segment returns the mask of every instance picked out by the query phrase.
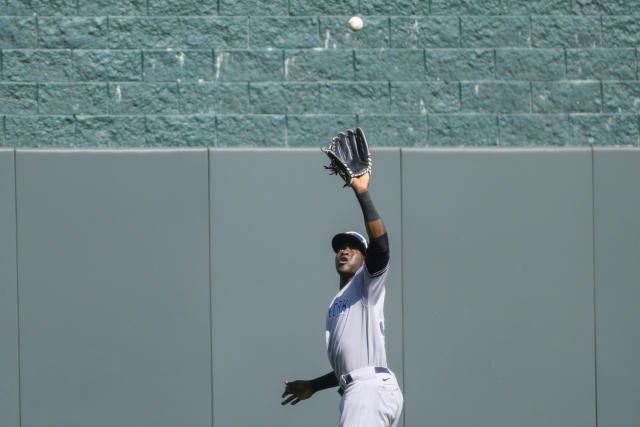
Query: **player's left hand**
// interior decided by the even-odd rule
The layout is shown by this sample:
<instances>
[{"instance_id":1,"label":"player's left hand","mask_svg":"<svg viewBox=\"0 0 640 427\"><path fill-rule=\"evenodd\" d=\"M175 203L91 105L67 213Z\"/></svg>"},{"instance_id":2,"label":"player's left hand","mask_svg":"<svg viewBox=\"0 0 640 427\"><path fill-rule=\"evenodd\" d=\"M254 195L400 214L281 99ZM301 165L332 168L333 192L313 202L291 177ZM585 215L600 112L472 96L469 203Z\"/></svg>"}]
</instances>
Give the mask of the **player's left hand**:
<instances>
[{"instance_id":1,"label":"player's left hand","mask_svg":"<svg viewBox=\"0 0 640 427\"><path fill-rule=\"evenodd\" d=\"M370 179L370 173L368 172L358 177L355 177L352 179L351 186L357 194L363 193L368 190Z\"/></svg>"},{"instance_id":2,"label":"player's left hand","mask_svg":"<svg viewBox=\"0 0 640 427\"><path fill-rule=\"evenodd\" d=\"M291 395L281 402L282 405L285 405L291 402L291 406L297 404L299 401L307 399L313 395L315 391L313 389L309 381L298 380L291 382L284 380L285 390L281 397L284 398L289 395Z\"/></svg>"},{"instance_id":3,"label":"player's left hand","mask_svg":"<svg viewBox=\"0 0 640 427\"><path fill-rule=\"evenodd\" d=\"M341 132L335 137L331 141L326 147L320 148L329 158L331 164L324 166L334 174L338 175L345 181L345 186L350 186L355 178L371 172L372 168L372 164L371 155L366 138L362 129L358 127L355 131L347 129L346 134Z\"/></svg>"}]
</instances>

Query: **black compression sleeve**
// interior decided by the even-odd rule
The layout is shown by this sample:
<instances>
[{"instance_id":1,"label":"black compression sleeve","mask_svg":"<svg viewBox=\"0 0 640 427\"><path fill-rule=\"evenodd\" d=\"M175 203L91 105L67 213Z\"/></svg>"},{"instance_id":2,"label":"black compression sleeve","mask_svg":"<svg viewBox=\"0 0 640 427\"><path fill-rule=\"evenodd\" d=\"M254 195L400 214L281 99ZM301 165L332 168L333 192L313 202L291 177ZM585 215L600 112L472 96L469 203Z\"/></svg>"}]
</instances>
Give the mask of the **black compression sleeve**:
<instances>
[{"instance_id":1,"label":"black compression sleeve","mask_svg":"<svg viewBox=\"0 0 640 427\"><path fill-rule=\"evenodd\" d=\"M382 271L388 264L390 256L388 237L387 232L381 236L371 239L366 253L365 262L368 271L372 276Z\"/></svg>"},{"instance_id":2,"label":"black compression sleeve","mask_svg":"<svg viewBox=\"0 0 640 427\"><path fill-rule=\"evenodd\" d=\"M339 385L339 382L334 373L335 372L330 372L330 373L312 380L310 382L311 387L315 391L323 390L323 389L335 387Z\"/></svg>"},{"instance_id":3,"label":"black compression sleeve","mask_svg":"<svg viewBox=\"0 0 640 427\"><path fill-rule=\"evenodd\" d=\"M364 191L366 192L355 194L361 206L364 216L365 222L371 222L375 221L380 218L368 191Z\"/></svg>"}]
</instances>

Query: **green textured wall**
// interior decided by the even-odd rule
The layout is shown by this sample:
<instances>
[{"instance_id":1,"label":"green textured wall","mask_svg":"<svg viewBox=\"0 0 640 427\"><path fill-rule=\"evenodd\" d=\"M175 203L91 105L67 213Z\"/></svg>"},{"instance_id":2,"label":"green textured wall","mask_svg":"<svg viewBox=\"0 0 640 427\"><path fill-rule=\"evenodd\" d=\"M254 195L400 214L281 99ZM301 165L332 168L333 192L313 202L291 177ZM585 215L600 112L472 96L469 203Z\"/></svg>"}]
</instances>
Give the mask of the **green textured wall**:
<instances>
[{"instance_id":1,"label":"green textured wall","mask_svg":"<svg viewBox=\"0 0 640 427\"><path fill-rule=\"evenodd\" d=\"M411 146L640 145L640 82L638 76L638 47L640 43L640 0L326 0L203 0L0 0L0 146L319 146L338 130L359 125L365 128L373 145ZM362 14L366 27L359 33L350 32L346 23L352 14Z\"/></svg>"}]
</instances>

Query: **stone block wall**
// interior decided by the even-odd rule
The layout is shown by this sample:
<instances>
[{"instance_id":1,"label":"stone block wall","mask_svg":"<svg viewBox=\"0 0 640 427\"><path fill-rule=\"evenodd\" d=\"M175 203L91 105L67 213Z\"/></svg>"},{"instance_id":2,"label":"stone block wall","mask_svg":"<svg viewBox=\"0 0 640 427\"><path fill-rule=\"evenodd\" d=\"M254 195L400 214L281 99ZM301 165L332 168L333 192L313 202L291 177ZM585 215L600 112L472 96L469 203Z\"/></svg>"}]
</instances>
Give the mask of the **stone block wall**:
<instances>
[{"instance_id":1,"label":"stone block wall","mask_svg":"<svg viewBox=\"0 0 640 427\"><path fill-rule=\"evenodd\" d=\"M638 48L640 44L640 0L252 0L0 0L0 146L25 147L161 146L270 147L320 146L339 130L363 126L373 146L527 146L640 145L640 81L638 75ZM357 13L366 24L360 33L350 31L346 21Z\"/></svg>"}]
</instances>

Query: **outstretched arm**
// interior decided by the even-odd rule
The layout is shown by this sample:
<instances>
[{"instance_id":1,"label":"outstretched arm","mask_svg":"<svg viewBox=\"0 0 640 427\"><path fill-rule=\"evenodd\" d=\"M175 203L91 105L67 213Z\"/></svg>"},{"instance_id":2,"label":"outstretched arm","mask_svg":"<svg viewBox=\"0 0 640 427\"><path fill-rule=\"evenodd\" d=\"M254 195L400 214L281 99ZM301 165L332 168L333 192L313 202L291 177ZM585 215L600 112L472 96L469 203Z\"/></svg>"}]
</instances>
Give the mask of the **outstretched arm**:
<instances>
[{"instance_id":1,"label":"outstretched arm","mask_svg":"<svg viewBox=\"0 0 640 427\"><path fill-rule=\"evenodd\" d=\"M365 258L365 262L368 272L373 275L383 270L387 265L389 261L389 249L388 238L385 226L375 207L368 191L370 179L370 174L366 173L359 177L353 178L351 185L361 206L367 231L370 241Z\"/></svg>"},{"instance_id":2,"label":"outstretched arm","mask_svg":"<svg viewBox=\"0 0 640 427\"><path fill-rule=\"evenodd\" d=\"M333 371L332 371L325 375L309 381L305 380L298 380L291 382L284 380L285 388L282 398L288 397L280 403L285 405L291 402L291 406L297 404L299 401L307 399L313 395L317 391L338 386L339 383Z\"/></svg>"}]
</instances>

